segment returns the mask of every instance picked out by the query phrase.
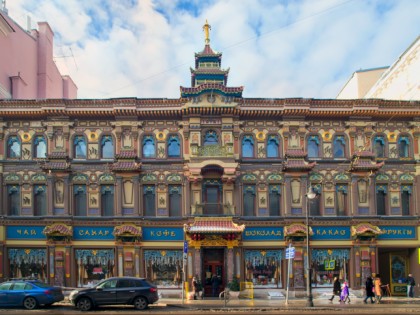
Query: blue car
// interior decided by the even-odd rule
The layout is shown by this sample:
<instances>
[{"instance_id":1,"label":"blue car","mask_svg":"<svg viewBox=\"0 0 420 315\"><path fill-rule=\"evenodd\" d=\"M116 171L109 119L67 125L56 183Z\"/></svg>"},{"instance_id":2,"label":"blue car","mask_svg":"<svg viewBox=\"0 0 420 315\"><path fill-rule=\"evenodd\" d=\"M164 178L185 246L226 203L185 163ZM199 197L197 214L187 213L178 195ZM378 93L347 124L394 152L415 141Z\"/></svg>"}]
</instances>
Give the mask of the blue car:
<instances>
[{"instance_id":1,"label":"blue car","mask_svg":"<svg viewBox=\"0 0 420 315\"><path fill-rule=\"evenodd\" d=\"M34 309L42 305L49 306L56 302L64 300L64 296L60 287L55 287L44 283L38 280L10 280L0 284L0 306L19 307L23 307L27 309Z\"/></svg>"}]
</instances>

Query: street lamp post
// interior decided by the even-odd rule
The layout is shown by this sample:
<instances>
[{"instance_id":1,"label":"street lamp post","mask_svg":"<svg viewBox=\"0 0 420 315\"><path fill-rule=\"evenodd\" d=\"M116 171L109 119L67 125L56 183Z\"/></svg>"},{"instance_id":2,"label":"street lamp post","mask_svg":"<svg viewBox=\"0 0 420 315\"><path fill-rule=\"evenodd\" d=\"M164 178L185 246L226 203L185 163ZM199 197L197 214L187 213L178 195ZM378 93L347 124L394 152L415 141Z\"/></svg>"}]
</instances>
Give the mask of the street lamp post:
<instances>
[{"instance_id":1,"label":"street lamp post","mask_svg":"<svg viewBox=\"0 0 420 315\"><path fill-rule=\"evenodd\" d=\"M311 184L308 189L308 191L306 195L307 201L306 218L306 222L307 236L306 240L307 262L307 276L306 280L307 286L307 302L306 306L309 307L314 307L313 300L311 282L311 272L310 263L311 257L309 249L310 249L309 242L310 231L309 224L309 222L310 200L314 199L316 197L316 193L313 190Z\"/></svg>"}]
</instances>

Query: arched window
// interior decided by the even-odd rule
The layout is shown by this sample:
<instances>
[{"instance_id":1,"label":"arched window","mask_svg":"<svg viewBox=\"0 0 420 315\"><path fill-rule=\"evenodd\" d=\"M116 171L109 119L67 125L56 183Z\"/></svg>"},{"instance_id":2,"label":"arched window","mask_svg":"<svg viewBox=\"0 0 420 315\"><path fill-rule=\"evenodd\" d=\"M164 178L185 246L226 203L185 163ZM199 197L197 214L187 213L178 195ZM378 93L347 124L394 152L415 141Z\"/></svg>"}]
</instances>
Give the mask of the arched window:
<instances>
[{"instance_id":1,"label":"arched window","mask_svg":"<svg viewBox=\"0 0 420 315\"><path fill-rule=\"evenodd\" d=\"M33 142L34 148L33 155L34 153L34 158L46 158L47 156L47 144L45 138L45 137L40 135L35 137Z\"/></svg>"},{"instance_id":2,"label":"arched window","mask_svg":"<svg viewBox=\"0 0 420 315\"><path fill-rule=\"evenodd\" d=\"M376 157L379 158L384 158L385 156L385 140L383 136L376 136L374 139L373 145L373 149Z\"/></svg>"},{"instance_id":3,"label":"arched window","mask_svg":"<svg viewBox=\"0 0 420 315\"><path fill-rule=\"evenodd\" d=\"M114 146L112 136L108 135L104 136L103 136L101 140L101 157L105 159L109 159L114 157Z\"/></svg>"},{"instance_id":4,"label":"arched window","mask_svg":"<svg viewBox=\"0 0 420 315\"><path fill-rule=\"evenodd\" d=\"M205 135L204 138L203 144L204 146L211 145L217 145L219 144L218 135L216 131L212 130L208 130Z\"/></svg>"},{"instance_id":5,"label":"arched window","mask_svg":"<svg viewBox=\"0 0 420 315\"><path fill-rule=\"evenodd\" d=\"M277 135L270 135L268 136L267 145L267 157L270 158L278 158L279 156L279 140Z\"/></svg>"},{"instance_id":6,"label":"arched window","mask_svg":"<svg viewBox=\"0 0 420 315\"><path fill-rule=\"evenodd\" d=\"M15 216L19 215L21 210L20 191L20 187L17 185L7 185L8 199L8 214L14 216Z\"/></svg>"},{"instance_id":7,"label":"arched window","mask_svg":"<svg viewBox=\"0 0 420 315\"><path fill-rule=\"evenodd\" d=\"M87 214L87 200L86 189L86 185L74 185L74 214L77 216L86 216Z\"/></svg>"},{"instance_id":8,"label":"arched window","mask_svg":"<svg viewBox=\"0 0 420 315\"><path fill-rule=\"evenodd\" d=\"M7 147L7 156L10 158L20 158L21 156L21 144L18 137L16 136L11 136L8 138Z\"/></svg>"},{"instance_id":9,"label":"arched window","mask_svg":"<svg viewBox=\"0 0 420 315\"><path fill-rule=\"evenodd\" d=\"M142 151L143 153L143 157L148 158L153 158L156 156L155 143L153 136L147 135L149 136L144 136L143 141L143 147Z\"/></svg>"},{"instance_id":10,"label":"arched window","mask_svg":"<svg viewBox=\"0 0 420 315\"><path fill-rule=\"evenodd\" d=\"M244 211L243 215L246 216L255 216L256 195L256 189L255 185L246 185L245 187L244 185L243 202L243 207Z\"/></svg>"},{"instance_id":11,"label":"arched window","mask_svg":"<svg viewBox=\"0 0 420 315\"><path fill-rule=\"evenodd\" d=\"M311 135L313 136L309 136L307 142L308 154L308 158L315 158L319 157L319 137L316 135Z\"/></svg>"},{"instance_id":12,"label":"arched window","mask_svg":"<svg viewBox=\"0 0 420 315\"><path fill-rule=\"evenodd\" d=\"M333 142L333 157L336 158L344 158L345 156L345 140L344 136L335 136Z\"/></svg>"},{"instance_id":13,"label":"arched window","mask_svg":"<svg viewBox=\"0 0 420 315\"><path fill-rule=\"evenodd\" d=\"M172 135L168 137L167 146L168 157L172 158L181 156L180 143L179 136L177 135Z\"/></svg>"},{"instance_id":14,"label":"arched window","mask_svg":"<svg viewBox=\"0 0 420 315\"><path fill-rule=\"evenodd\" d=\"M243 137L242 142L242 157L245 158L250 158L254 157L254 140L252 136L251 135L247 135Z\"/></svg>"},{"instance_id":15,"label":"arched window","mask_svg":"<svg viewBox=\"0 0 420 315\"><path fill-rule=\"evenodd\" d=\"M37 216L43 216L47 215L47 205L46 186L44 185L35 185L34 188L34 215Z\"/></svg>"},{"instance_id":16,"label":"arched window","mask_svg":"<svg viewBox=\"0 0 420 315\"><path fill-rule=\"evenodd\" d=\"M113 216L114 214L114 186L108 185L101 185L101 210L102 216Z\"/></svg>"},{"instance_id":17,"label":"arched window","mask_svg":"<svg viewBox=\"0 0 420 315\"><path fill-rule=\"evenodd\" d=\"M74 137L74 158L79 159L86 159L87 153L87 151L86 140L84 136L79 135Z\"/></svg>"},{"instance_id":18,"label":"arched window","mask_svg":"<svg viewBox=\"0 0 420 315\"><path fill-rule=\"evenodd\" d=\"M409 139L407 136L403 136L399 138L398 143L398 147L399 157L402 158L408 158L409 156L409 146L410 144Z\"/></svg>"}]
</instances>

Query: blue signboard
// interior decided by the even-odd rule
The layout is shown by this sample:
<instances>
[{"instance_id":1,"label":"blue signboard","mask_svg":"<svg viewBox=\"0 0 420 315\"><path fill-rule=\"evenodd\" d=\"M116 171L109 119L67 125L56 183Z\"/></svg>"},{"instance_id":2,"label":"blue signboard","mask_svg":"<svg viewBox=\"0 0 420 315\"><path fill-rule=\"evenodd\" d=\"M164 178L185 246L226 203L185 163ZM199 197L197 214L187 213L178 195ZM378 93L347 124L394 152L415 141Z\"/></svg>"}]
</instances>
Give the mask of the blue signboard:
<instances>
[{"instance_id":1,"label":"blue signboard","mask_svg":"<svg viewBox=\"0 0 420 315\"><path fill-rule=\"evenodd\" d=\"M246 241L254 241L265 240L263 241L275 240L279 241L280 240L284 240L283 227L246 227L243 233L243 240Z\"/></svg>"},{"instance_id":2,"label":"blue signboard","mask_svg":"<svg viewBox=\"0 0 420 315\"><path fill-rule=\"evenodd\" d=\"M166 227L154 228L144 227L142 228L143 234L143 241L183 241L184 239L183 228L172 228Z\"/></svg>"},{"instance_id":3,"label":"blue signboard","mask_svg":"<svg viewBox=\"0 0 420 315\"><path fill-rule=\"evenodd\" d=\"M390 239L417 239L416 228L417 227L411 226L379 226L380 230L385 233L377 235L379 240Z\"/></svg>"},{"instance_id":4,"label":"blue signboard","mask_svg":"<svg viewBox=\"0 0 420 315\"><path fill-rule=\"evenodd\" d=\"M46 236L41 232L44 230L45 226L7 226L6 229L6 239L17 239L46 240Z\"/></svg>"},{"instance_id":5,"label":"blue signboard","mask_svg":"<svg viewBox=\"0 0 420 315\"><path fill-rule=\"evenodd\" d=\"M325 226L314 226L310 228L312 228L313 234L310 238L312 240L349 240L351 236L350 231L350 227Z\"/></svg>"},{"instance_id":6,"label":"blue signboard","mask_svg":"<svg viewBox=\"0 0 420 315\"><path fill-rule=\"evenodd\" d=\"M73 239L76 240L114 240L115 238L113 234L112 235L114 228L112 227L95 227L89 226L85 227L74 227L73 234Z\"/></svg>"}]
</instances>

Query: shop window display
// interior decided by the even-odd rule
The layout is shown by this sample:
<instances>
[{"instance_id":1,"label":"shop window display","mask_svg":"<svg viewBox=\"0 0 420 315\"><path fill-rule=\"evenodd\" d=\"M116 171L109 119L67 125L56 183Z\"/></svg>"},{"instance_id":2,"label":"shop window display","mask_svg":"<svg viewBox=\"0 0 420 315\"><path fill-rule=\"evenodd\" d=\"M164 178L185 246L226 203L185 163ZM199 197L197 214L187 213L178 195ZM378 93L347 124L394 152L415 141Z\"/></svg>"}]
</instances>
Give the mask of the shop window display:
<instances>
[{"instance_id":1,"label":"shop window display","mask_svg":"<svg viewBox=\"0 0 420 315\"><path fill-rule=\"evenodd\" d=\"M152 282L159 287L164 288L177 288L181 287L182 283L182 251L172 250L145 250L144 255L146 264L145 267L146 268L145 272L146 278Z\"/></svg>"},{"instance_id":2,"label":"shop window display","mask_svg":"<svg viewBox=\"0 0 420 315\"><path fill-rule=\"evenodd\" d=\"M252 282L255 288L262 287L269 287L276 288L281 287L281 268L282 250L246 250L245 256L246 281Z\"/></svg>"},{"instance_id":3,"label":"shop window display","mask_svg":"<svg viewBox=\"0 0 420 315\"><path fill-rule=\"evenodd\" d=\"M320 249L313 249L311 253L312 257L312 286L317 287L332 287L334 280L333 280L335 276L338 276L340 280L348 279L347 272L348 274L350 251L346 249L336 249L332 250Z\"/></svg>"},{"instance_id":4,"label":"shop window display","mask_svg":"<svg viewBox=\"0 0 420 315\"><path fill-rule=\"evenodd\" d=\"M115 265L114 254L114 250L112 249L93 250L89 249L83 249L77 250L75 250L77 273L77 287L88 287L93 285L103 279L114 276L114 269Z\"/></svg>"},{"instance_id":5,"label":"shop window display","mask_svg":"<svg viewBox=\"0 0 420 315\"><path fill-rule=\"evenodd\" d=\"M20 248L16 249L9 249L8 254L10 269L9 278L24 278L28 277L40 279L41 281L46 282L47 280L47 258L45 249L24 248Z\"/></svg>"}]
</instances>

